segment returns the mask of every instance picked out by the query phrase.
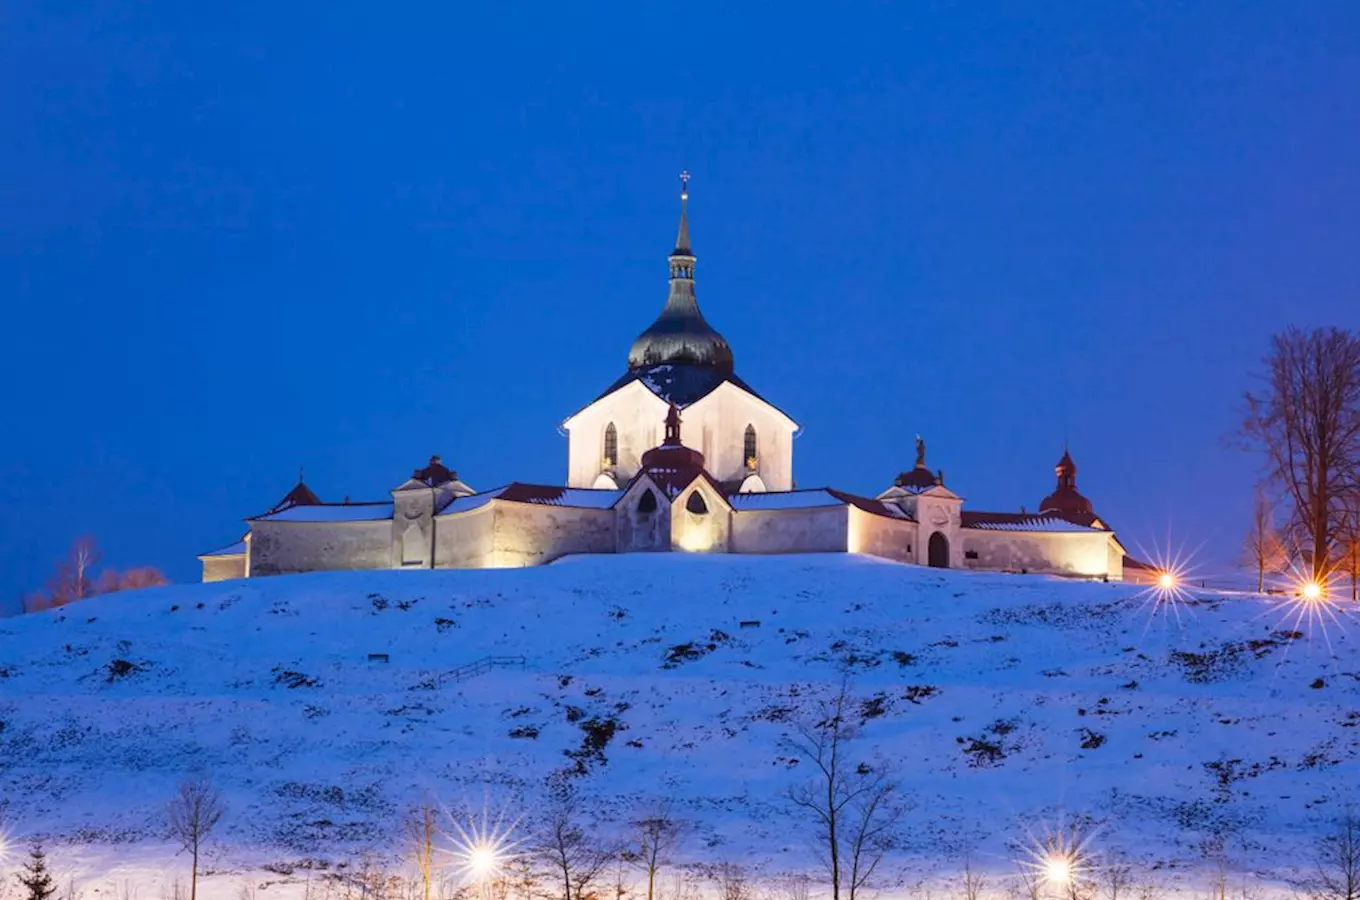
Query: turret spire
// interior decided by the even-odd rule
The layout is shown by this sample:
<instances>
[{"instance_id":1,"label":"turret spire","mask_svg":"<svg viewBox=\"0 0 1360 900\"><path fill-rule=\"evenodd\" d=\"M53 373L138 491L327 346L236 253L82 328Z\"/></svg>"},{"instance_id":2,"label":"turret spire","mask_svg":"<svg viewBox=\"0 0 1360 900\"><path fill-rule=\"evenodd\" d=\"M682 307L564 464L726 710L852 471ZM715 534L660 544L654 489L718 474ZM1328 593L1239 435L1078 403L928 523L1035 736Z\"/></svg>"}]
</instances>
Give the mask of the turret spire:
<instances>
[{"instance_id":1,"label":"turret spire","mask_svg":"<svg viewBox=\"0 0 1360 900\"><path fill-rule=\"evenodd\" d=\"M681 210L676 245L672 256L692 256L687 217L688 185L690 177L689 171L685 170L680 173L681 187Z\"/></svg>"}]
</instances>

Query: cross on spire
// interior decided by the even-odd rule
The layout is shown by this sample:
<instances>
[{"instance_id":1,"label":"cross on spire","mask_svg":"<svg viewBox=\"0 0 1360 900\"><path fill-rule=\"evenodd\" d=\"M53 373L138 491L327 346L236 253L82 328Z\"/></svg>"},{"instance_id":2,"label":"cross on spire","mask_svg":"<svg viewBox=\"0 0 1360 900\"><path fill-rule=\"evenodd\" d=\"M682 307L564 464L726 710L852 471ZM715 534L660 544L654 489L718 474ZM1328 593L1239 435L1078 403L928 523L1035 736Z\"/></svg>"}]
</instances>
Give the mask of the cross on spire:
<instances>
[{"instance_id":1,"label":"cross on spire","mask_svg":"<svg viewBox=\"0 0 1360 900\"><path fill-rule=\"evenodd\" d=\"M681 194L681 208L679 226L675 248L672 257L692 257L687 217L688 184L691 176L687 170L683 170L680 175L682 189ZM677 266L673 260L671 267L673 277L693 278L692 259L685 264Z\"/></svg>"}]
</instances>

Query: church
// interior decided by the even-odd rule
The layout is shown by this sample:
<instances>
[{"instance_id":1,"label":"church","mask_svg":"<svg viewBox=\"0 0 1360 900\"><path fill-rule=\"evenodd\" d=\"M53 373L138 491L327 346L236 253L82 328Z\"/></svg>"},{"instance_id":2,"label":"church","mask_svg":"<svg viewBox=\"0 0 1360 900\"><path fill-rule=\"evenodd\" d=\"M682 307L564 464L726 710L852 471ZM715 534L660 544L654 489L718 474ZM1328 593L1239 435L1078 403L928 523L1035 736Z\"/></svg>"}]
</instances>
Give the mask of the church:
<instances>
[{"instance_id":1,"label":"church","mask_svg":"<svg viewBox=\"0 0 1360 900\"><path fill-rule=\"evenodd\" d=\"M736 554L857 553L918 565L1121 580L1126 553L1113 531L1076 487L1076 465L1066 451L1056 466L1056 487L1029 513L971 511L927 464L925 442L917 437L914 467L897 475L875 498L829 488L795 489L792 448L799 424L736 374L732 347L703 317L698 304L688 219L688 177L683 175L677 243L669 257L669 294L659 316L630 346L626 372L561 424L569 439L566 484L548 485L514 482L491 490L475 491L436 456L379 501L327 503L301 482L269 511L246 519L241 541L200 556L204 581L331 570L515 567L545 564L566 555L663 551Z\"/></svg>"}]
</instances>

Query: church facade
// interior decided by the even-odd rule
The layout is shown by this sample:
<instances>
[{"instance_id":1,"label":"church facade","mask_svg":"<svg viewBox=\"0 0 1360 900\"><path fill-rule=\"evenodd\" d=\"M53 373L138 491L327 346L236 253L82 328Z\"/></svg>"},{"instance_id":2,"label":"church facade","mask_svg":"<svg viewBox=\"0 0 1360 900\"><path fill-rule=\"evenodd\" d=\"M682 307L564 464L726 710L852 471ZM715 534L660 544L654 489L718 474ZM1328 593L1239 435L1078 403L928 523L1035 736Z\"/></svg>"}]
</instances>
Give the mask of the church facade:
<instances>
[{"instance_id":1,"label":"church facade","mask_svg":"<svg viewBox=\"0 0 1360 900\"><path fill-rule=\"evenodd\" d=\"M736 375L732 348L701 314L695 291L695 257L690 245L686 189L683 193L676 246L669 258L669 294L659 317L632 343L625 372L592 401L561 423L569 439L565 485L513 484L477 492L435 457L379 502L325 504L302 481L268 512L246 519L246 533L238 543L200 556L204 581L326 570L516 567L548 563L567 554L663 551L764 554L828 552L859 553L919 565L1052 574L1116 580L1123 578L1124 547L1076 486L1076 466L1066 451L1056 467L1057 485L1033 513L971 511L926 465L925 443L918 437L915 465L873 498L827 488L795 489L792 446L799 425Z\"/></svg>"}]
</instances>

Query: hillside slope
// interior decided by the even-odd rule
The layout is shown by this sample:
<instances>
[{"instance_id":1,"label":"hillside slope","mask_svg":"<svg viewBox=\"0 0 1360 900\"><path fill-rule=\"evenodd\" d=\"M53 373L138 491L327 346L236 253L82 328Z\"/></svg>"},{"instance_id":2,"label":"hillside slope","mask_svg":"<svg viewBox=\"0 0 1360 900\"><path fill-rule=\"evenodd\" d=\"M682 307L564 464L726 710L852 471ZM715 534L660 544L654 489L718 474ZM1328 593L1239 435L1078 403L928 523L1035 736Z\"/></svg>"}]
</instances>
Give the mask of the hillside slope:
<instances>
[{"instance_id":1,"label":"hillside slope","mask_svg":"<svg viewBox=\"0 0 1360 900\"><path fill-rule=\"evenodd\" d=\"M571 767L606 819L622 823L646 797L673 796L697 827L686 851L691 860L746 860L776 871L808 864L804 831L781 813L783 791L804 776L779 746L785 718L836 687L848 666L866 725L856 753L892 764L913 799L907 860L927 870L955 865L963 853L1003 869L1009 842L1046 823L1086 816L1099 824L1096 844L1144 862L1194 863L1206 834L1229 833L1236 865L1270 869L1300 852L1360 777L1360 657L1353 622L1329 623L1326 635L1259 598L1198 594L1174 616L1158 614L1134 587L925 569L839 556L763 558L668 555L580 558L528 570L325 574L156 589L96 599L68 609L0 622L0 801L15 836L48 836L90 873L132 860L168 865L161 813L177 782L190 772L210 772L232 805L220 836L218 867L291 866L303 858L342 859L372 848L388 850L402 812L424 798L531 811L549 773ZM489 656L524 656L527 665L440 683L439 674Z\"/></svg>"}]
</instances>

